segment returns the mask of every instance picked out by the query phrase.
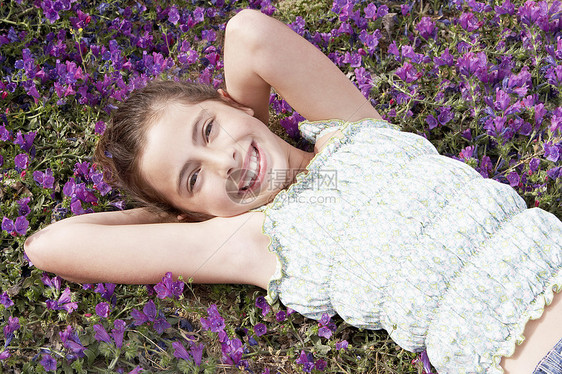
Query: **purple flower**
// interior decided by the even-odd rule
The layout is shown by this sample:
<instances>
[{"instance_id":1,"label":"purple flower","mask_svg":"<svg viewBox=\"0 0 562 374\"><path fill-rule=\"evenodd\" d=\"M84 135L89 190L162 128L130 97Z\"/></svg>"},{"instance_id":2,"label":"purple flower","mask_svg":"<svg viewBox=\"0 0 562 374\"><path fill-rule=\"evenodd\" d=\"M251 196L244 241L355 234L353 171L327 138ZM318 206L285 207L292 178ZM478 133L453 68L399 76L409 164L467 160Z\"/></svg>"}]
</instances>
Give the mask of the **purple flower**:
<instances>
[{"instance_id":1,"label":"purple flower","mask_svg":"<svg viewBox=\"0 0 562 374\"><path fill-rule=\"evenodd\" d=\"M427 353L425 350L417 357L419 358L414 359L413 363L415 363L419 361L421 361L423 365L423 373L426 374L432 374L431 369L431 364L427 355Z\"/></svg>"},{"instance_id":2,"label":"purple flower","mask_svg":"<svg viewBox=\"0 0 562 374\"><path fill-rule=\"evenodd\" d=\"M173 281L171 272L167 272L160 282L153 287L157 294L157 298L164 299L168 297L172 297L179 298L183 292L184 286L184 282L180 280L176 281Z\"/></svg>"},{"instance_id":3,"label":"purple flower","mask_svg":"<svg viewBox=\"0 0 562 374\"><path fill-rule=\"evenodd\" d=\"M155 305L153 301L149 300L145 305L143 308L143 312L146 316L149 321L155 321L155 320L157 316L157 310Z\"/></svg>"},{"instance_id":4,"label":"purple flower","mask_svg":"<svg viewBox=\"0 0 562 374\"><path fill-rule=\"evenodd\" d=\"M496 89L496 101L494 102L495 106L496 111L506 112L504 111L509 107L511 98L510 99L509 95L502 90L500 89Z\"/></svg>"},{"instance_id":5,"label":"purple flower","mask_svg":"<svg viewBox=\"0 0 562 374\"><path fill-rule=\"evenodd\" d=\"M514 5L509 1L511 0L505 0L502 5L496 6L495 6L494 10L498 15L502 15L506 14L511 15L515 14L515 9Z\"/></svg>"},{"instance_id":6,"label":"purple flower","mask_svg":"<svg viewBox=\"0 0 562 374\"><path fill-rule=\"evenodd\" d=\"M434 57L434 62L436 66L442 66L446 65L449 66L453 66L454 64L454 59L452 55L450 53L449 48L446 48L442 54L438 57Z\"/></svg>"},{"instance_id":7,"label":"purple flower","mask_svg":"<svg viewBox=\"0 0 562 374\"><path fill-rule=\"evenodd\" d=\"M540 164L540 160L537 158L533 158L529 163L529 167L531 172L535 172L537 171Z\"/></svg>"},{"instance_id":8,"label":"purple flower","mask_svg":"<svg viewBox=\"0 0 562 374\"><path fill-rule=\"evenodd\" d=\"M2 230L9 232L7 233L12 233L15 231L14 224L12 220L4 216L2 221L2 225L1 226Z\"/></svg>"},{"instance_id":9,"label":"purple flower","mask_svg":"<svg viewBox=\"0 0 562 374\"><path fill-rule=\"evenodd\" d=\"M311 372L314 367L314 360L312 354L307 354L303 351L302 350L299 357L295 362L300 365L303 365L303 371L306 372Z\"/></svg>"},{"instance_id":10,"label":"purple flower","mask_svg":"<svg viewBox=\"0 0 562 374\"><path fill-rule=\"evenodd\" d=\"M213 332L218 332L223 330L225 326L224 319L221 317L215 304L212 304L207 310L209 318L207 319L201 318L200 320L202 327L206 330L210 330Z\"/></svg>"},{"instance_id":11,"label":"purple flower","mask_svg":"<svg viewBox=\"0 0 562 374\"><path fill-rule=\"evenodd\" d=\"M228 340L228 339L221 345L223 356L222 358L224 362L228 364L235 365L239 364L243 354L243 344L239 339L235 338L236 339Z\"/></svg>"},{"instance_id":12,"label":"purple flower","mask_svg":"<svg viewBox=\"0 0 562 374\"><path fill-rule=\"evenodd\" d=\"M30 209L28 205L28 204L30 201L31 200L30 197L26 197L19 200L17 202L19 206L18 214L21 216L26 216L30 213Z\"/></svg>"},{"instance_id":13,"label":"purple flower","mask_svg":"<svg viewBox=\"0 0 562 374\"><path fill-rule=\"evenodd\" d=\"M47 169L45 172L39 171L34 171L33 174L33 178L38 184L44 188L49 188L47 189L53 188L54 180L53 174L51 169Z\"/></svg>"},{"instance_id":14,"label":"purple flower","mask_svg":"<svg viewBox=\"0 0 562 374\"><path fill-rule=\"evenodd\" d=\"M516 187L518 186L520 181L520 177L518 173L516 172L510 172L506 177L511 187Z\"/></svg>"},{"instance_id":15,"label":"purple flower","mask_svg":"<svg viewBox=\"0 0 562 374\"><path fill-rule=\"evenodd\" d=\"M319 322L322 326L324 326L328 325L331 321L331 317L327 313L323 313Z\"/></svg>"},{"instance_id":16,"label":"purple flower","mask_svg":"<svg viewBox=\"0 0 562 374\"><path fill-rule=\"evenodd\" d=\"M256 335L257 336L259 337L263 335L267 332L267 328L263 323L259 323L254 326L254 331Z\"/></svg>"},{"instance_id":17,"label":"purple flower","mask_svg":"<svg viewBox=\"0 0 562 374\"><path fill-rule=\"evenodd\" d=\"M411 83L417 80L422 74L415 69L409 62L405 62L404 65L397 69L395 73L400 78L407 83Z\"/></svg>"},{"instance_id":18,"label":"purple flower","mask_svg":"<svg viewBox=\"0 0 562 374\"><path fill-rule=\"evenodd\" d=\"M105 122L101 121L97 121L95 125L95 133L99 135L102 135L105 131L106 127Z\"/></svg>"},{"instance_id":19,"label":"purple flower","mask_svg":"<svg viewBox=\"0 0 562 374\"><path fill-rule=\"evenodd\" d=\"M142 371L144 371L144 370L141 366L137 366L137 367L128 373L129 374L138 374Z\"/></svg>"},{"instance_id":20,"label":"purple flower","mask_svg":"<svg viewBox=\"0 0 562 374\"><path fill-rule=\"evenodd\" d=\"M483 156L479 166L478 169L479 173L485 178L489 178L489 174L493 169L493 165L490 158L487 156Z\"/></svg>"},{"instance_id":21,"label":"purple flower","mask_svg":"<svg viewBox=\"0 0 562 374\"><path fill-rule=\"evenodd\" d=\"M298 124L298 123L304 119L300 114L295 112L291 116L283 118L280 121L281 126L285 129L288 135L292 137L296 137L299 135Z\"/></svg>"},{"instance_id":22,"label":"purple flower","mask_svg":"<svg viewBox=\"0 0 562 374\"><path fill-rule=\"evenodd\" d=\"M105 302L101 302L96 305L95 310L97 315L103 318L107 318L109 316L109 312L110 308L109 304Z\"/></svg>"},{"instance_id":23,"label":"purple flower","mask_svg":"<svg viewBox=\"0 0 562 374\"><path fill-rule=\"evenodd\" d=\"M403 5L400 5L401 9L401 13L403 16L408 15L412 7L412 5L408 4L402 4Z\"/></svg>"},{"instance_id":24,"label":"purple flower","mask_svg":"<svg viewBox=\"0 0 562 374\"><path fill-rule=\"evenodd\" d=\"M25 152L29 152L33 146L33 142L36 136L36 132L30 132L26 134L22 134L19 130L13 143L19 145L21 149Z\"/></svg>"},{"instance_id":25,"label":"purple flower","mask_svg":"<svg viewBox=\"0 0 562 374\"><path fill-rule=\"evenodd\" d=\"M389 45L388 49L388 53L391 54L392 54L398 57L400 56L400 53L395 41L394 41Z\"/></svg>"},{"instance_id":26,"label":"purple flower","mask_svg":"<svg viewBox=\"0 0 562 374\"><path fill-rule=\"evenodd\" d=\"M93 327L95 334L94 338L98 341L101 342L111 343L111 338L103 326L104 325L99 324L95 324Z\"/></svg>"},{"instance_id":27,"label":"purple flower","mask_svg":"<svg viewBox=\"0 0 562 374\"><path fill-rule=\"evenodd\" d=\"M144 323L148 321L148 318L146 314L142 312L137 310L138 309L133 309L131 312L131 316L132 316L134 320L134 324L137 326L143 325Z\"/></svg>"},{"instance_id":28,"label":"purple flower","mask_svg":"<svg viewBox=\"0 0 562 374\"><path fill-rule=\"evenodd\" d=\"M462 27L468 32L472 32L480 28L484 23L483 21L478 21L478 18L473 15L475 14L468 12L462 14L459 18L459 22Z\"/></svg>"},{"instance_id":29,"label":"purple flower","mask_svg":"<svg viewBox=\"0 0 562 374\"><path fill-rule=\"evenodd\" d=\"M123 343L123 338L126 325L126 323L122 320L118 319L114 321L114 329L112 329L111 335L113 338L115 342L116 347L119 349L122 347Z\"/></svg>"},{"instance_id":30,"label":"purple flower","mask_svg":"<svg viewBox=\"0 0 562 374\"><path fill-rule=\"evenodd\" d=\"M182 343L178 342L174 342L173 341L172 346L174 348L174 352L173 354L176 358L185 360L186 361L191 361L191 357L190 355L187 351Z\"/></svg>"},{"instance_id":31,"label":"purple flower","mask_svg":"<svg viewBox=\"0 0 562 374\"><path fill-rule=\"evenodd\" d=\"M459 156L462 160L467 160L473 158L474 151L475 147L473 146L468 146L460 151Z\"/></svg>"},{"instance_id":32,"label":"purple flower","mask_svg":"<svg viewBox=\"0 0 562 374\"><path fill-rule=\"evenodd\" d=\"M484 52L480 52L476 55L471 52L467 52L462 56L458 58L457 62L457 66L459 69L460 74L464 75L468 77L474 74L480 79L484 78L487 71L487 58Z\"/></svg>"},{"instance_id":33,"label":"purple flower","mask_svg":"<svg viewBox=\"0 0 562 374\"><path fill-rule=\"evenodd\" d=\"M256 300L255 302L255 306L260 309L262 310L262 315L265 316L268 314L270 310L270 306L269 305L263 296L259 296Z\"/></svg>"},{"instance_id":34,"label":"purple flower","mask_svg":"<svg viewBox=\"0 0 562 374\"><path fill-rule=\"evenodd\" d=\"M378 8L377 13L377 17L380 18L381 18L387 15L389 11L389 9L387 5L382 5Z\"/></svg>"},{"instance_id":35,"label":"purple flower","mask_svg":"<svg viewBox=\"0 0 562 374\"><path fill-rule=\"evenodd\" d=\"M48 354L44 354L41 359L40 362L46 371L56 371L57 363L57 362L52 356Z\"/></svg>"},{"instance_id":36,"label":"purple flower","mask_svg":"<svg viewBox=\"0 0 562 374\"><path fill-rule=\"evenodd\" d=\"M319 336L328 339L332 336L332 331L328 328L323 326L319 328L318 333Z\"/></svg>"},{"instance_id":37,"label":"purple flower","mask_svg":"<svg viewBox=\"0 0 562 374\"><path fill-rule=\"evenodd\" d=\"M116 285L113 283L98 283L94 291L102 296L102 298L107 299L105 300L111 301Z\"/></svg>"},{"instance_id":38,"label":"purple flower","mask_svg":"<svg viewBox=\"0 0 562 374\"><path fill-rule=\"evenodd\" d=\"M8 218L4 216L2 222L1 226L2 230L6 231L10 234L15 236L17 234L22 235L22 236L26 234L29 224L25 216L19 216L15 222Z\"/></svg>"},{"instance_id":39,"label":"purple flower","mask_svg":"<svg viewBox=\"0 0 562 374\"><path fill-rule=\"evenodd\" d=\"M276 320L279 322L283 322L286 318L287 315L286 315L285 311L278 311L280 312L276 313Z\"/></svg>"},{"instance_id":40,"label":"purple flower","mask_svg":"<svg viewBox=\"0 0 562 374\"><path fill-rule=\"evenodd\" d=\"M169 10L168 15L168 19L172 24L176 25L180 18L180 16L178 10L175 5L172 5Z\"/></svg>"},{"instance_id":41,"label":"purple flower","mask_svg":"<svg viewBox=\"0 0 562 374\"><path fill-rule=\"evenodd\" d=\"M0 303L6 308L8 308L14 305L14 302L12 301L6 291L0 297Z\"/></svg>"},{"instance_id":42,"label":"purple flower","mask_svg":"<svg viewBox=\"0 0 562 374\"><path fill-rule=\"evenodd\" d=\"M315 369L319 371L323 371L325 370L327 366L327 362L325 360L321 359L320 359L316 361L315 365Z\"/></svg>"},{"instance_id":43,"label":"purple flower","mask_svg":"<svg viewBox=\"0 0 562 374\"><path fill-rule=\"evenodd\" d=\"M524 5L519 8L517 14L520 18L522 23L528 26L534 25L541 15L541 11L540 7L536 5L534 1L527 1Z\"/></svg>"},{"instance_id":44,"label":"purple flower","mask_svg":"<svg viewBox=\"0 0 562 374\"><path fill-rule=\"evenodd\" d=\"M553 145L552 142L548 142L543 145L544 151L544 157L548 160L553 162L557 162L559 160L560 156L560 149L558 145Z\"/></svg>"},{"instance_id":45,"label":"purple flower","mask_svg":"<svg viewBox=\"0 0 562 374\"><path fill-rule=\"evenodd\" d=\"M29 164L29 157L27 154L23 153L16 155L14 159L15 165L17 170L20 171L27 168Z\"/></svg>"},{"instance_id":46,"label":"purple flower","mask_svg":"<svg viewBox=\"0 0 562 374\"><path fill-rule=\"evenodd\" d=\"M562 175L562 167L554 167L554 168L547 170L547 175L550 179L555 180L561 177Z\"/></svg>"},{"instance_id":47,"label":"purple flower","mask_svg":"<svg viewBox=\"0 0 562 374\"><path fill-rule=\"evenodd\" d=\"M20 216L16 218L14 225L15 232L19 234L20 235L25 235L27 231L29 224L28 220L23 216Z\"/></svg>"},{"instance_id":48,"label":"purple flower","mask_svg":"<svg viewBox=\"0 0 562 374\"><path fill-rule=\"evenodd\" d=\"M336 350L342 350L340 349L347 350L348 348L348 344L347 340L344 340L340 342L336 342Z\"/></svg>"},{"instance_id":49,"label":"purple flower","mask_svg":"<svg viewBox=\"0 0 562 374\"><path fill-rule=\"evenodd\" d=\"M203 349L204 349L204 344L194 344L194 343L191 345L190 352L196 365L199 366L201 365Z\"/></svg>"},{"instance_id":50,"label":"purple flower","mask_svg":"<svg viewBox=\"0 0 562 374\"><path fill-rule=\"evenodd\" d=\"M436 30L434 22L432 21L430 17L423 17L416 27L416 29L424 39L426 39L435 38L437 34L437 30Z\"/></svg>"},{"instance_id":51,"label":"purple flower","mask_svg":"<svg viewBox=\"0 0 562 374\"><path fill-rule=\"evenodd\" d=\"M54 310L66 310L69 314L76 310L78 306L77 302L71 302L71 293L70 288L67 287L60 296L58 300L47 300L47 308Z\"/></svg>"},{"instance_id":52,"label":"purple flower","mask_svg":"<svg viewBox=\"0 0 562 374\"><path fill-rule=\"evenodd\" d=\"M52 287L56 289L56 290L60 290L62 280L63 279L58 276L52 277L54 278L49 278L48 274L43 272L43 277L42 275L41 279L44 285L48 287Z\"/></svg>"},{"instance_id":53,"label":"purple flower","mask_svg":"<svg viewBox=\"0 0 562 374\"><path fill-rule=\"evenodd\" d=\"M166 329L171 328L171 326L167 321L165 318L161 317L154 321L153 327L155 331L159 334L162 334Z\"/></svg>"},{"instance_id":54,"label":"purple flower","mask_svg":"<svg viewBox=\"0 0 562 374\"><path fill-rule=\"evenodd\" d=\"M367 7L364 8L365 18L372 19L376 19L377 15L377 8L375 4L371 3L370 2L367 6Z\"/></svg>"},{"instance_id":55,"label":"purple flower","mask_svg":"<svg viewBox=\"0 0 562 374\"><path fill-rule=\"evenodd\" d=\"M547 111L542 103L540 103L534 106L535 118L535 124L537 124L538 125L542 120Z\"/></svg>"},{"instance_id":56,"label":"purple flower","mask_svg":"<svg viewBox=\"0 0 562 374\"><path fill-rule=\"evenodd\" d=\"M4 360L10 357L11 355L10 351L7 349L3 351L0 354L0 360Z\"/></svg>"},{"instance_id":57,"label":"purple flower","mask_svg":"<svg viewBox=\"0 0 562 374\"><path fill-rule=\"evenodd\" d=\"M20 328L19 318L15 317L9 316L7 325L4 328L4 333L5 337L7 337L12 334Z\"/></svg>"},{"instance_id":58,"label":"purple flower","mask_svg":"<svg viewBox=\"0 0 562 374\"><path fill-rule=\"evenodd\" d=\"M0 141L8 141L11 137L11 136L10 132L6 129L4 125L0 125Z\"/></svg>"},{"instance_id":59,"label":"purple flower","mask_svg":"<svg viewBox=\"0 0 562 374\"><path fill-rule=\"evenodd\" d=\"M71 351L71 356L78 357L83 357L86 349L82 344L77 334L73 330L70 325L63 331L59 332L59 335L63 344L63 346Z\"/></svg>"}]
</instances>

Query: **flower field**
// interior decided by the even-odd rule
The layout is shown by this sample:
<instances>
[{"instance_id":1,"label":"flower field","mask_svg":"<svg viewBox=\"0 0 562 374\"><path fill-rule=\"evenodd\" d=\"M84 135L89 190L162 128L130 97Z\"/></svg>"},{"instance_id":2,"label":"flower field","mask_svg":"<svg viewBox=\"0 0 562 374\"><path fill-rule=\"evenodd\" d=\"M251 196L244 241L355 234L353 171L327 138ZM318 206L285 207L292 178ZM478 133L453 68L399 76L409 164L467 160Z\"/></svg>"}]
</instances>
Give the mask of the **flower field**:
<instances>
[{"instance_id":1,"label":"flower field","mask_svg":"<svg viewBox=\"0 0 562 374\"><path fill-rule=\"evenodd\" d=\"M253 8L279 19L321 49L342 69L385 118L406 130L426 136L441 153L469 164L483 175L513 186L531 207L540 207L562 218L562 20L561 1L439 1L281 0L195 0L160 1L0 0L0 218L1 222L0 275L0 366L4 372L125 373L157 372L180 373L222 373L240 371L254 373L337 372L348 373L428 373L432 370L424 353L408 353L392 342L385 332L359 330L344 323L339 317L310 321L279 304L271 306L264 301L265 291L253 286L195 285L186 279L174 280L167 273L157 285L73 284L39 270L28 261L23 250L24 239L49 223L74 215L132 207L126 197L105 183L92 158L95 141L104 131L112 109L133 90L155 77L179 78L203 82L219 88L223 84L222 37L226 21L240 9ZM275 94L271 94L272 129L288 141L302 147L310 146L299 137L296 125L303 118Z\"/></svg>"}]
</instances>

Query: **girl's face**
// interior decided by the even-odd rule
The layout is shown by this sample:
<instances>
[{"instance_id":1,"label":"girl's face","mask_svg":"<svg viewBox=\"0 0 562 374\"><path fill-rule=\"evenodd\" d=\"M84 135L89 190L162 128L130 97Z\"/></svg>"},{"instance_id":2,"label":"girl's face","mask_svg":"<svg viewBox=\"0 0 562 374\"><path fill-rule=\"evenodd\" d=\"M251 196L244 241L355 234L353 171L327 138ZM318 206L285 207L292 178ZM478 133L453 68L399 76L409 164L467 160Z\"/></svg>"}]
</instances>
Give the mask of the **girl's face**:
<instances>
[{"instance_id":1,"label":"girl's face","mask_svg":"<svg viewBox=\"0 0 562 374\"><path fill-rule=\"evenodd\" d=\"M259 120L253 117L252 109L237 109L222 102L209 100L198 104L171 103L164 109L164 113L158 121L148 127L146 138L146 144L140 156L140 171L148 183L180 210L197 212L224 217L236 215L265 204L271 200L275 194L292 182L294 176L291 169L302 164L302 153L275 135Z\"/></svg>"}]
</instances>

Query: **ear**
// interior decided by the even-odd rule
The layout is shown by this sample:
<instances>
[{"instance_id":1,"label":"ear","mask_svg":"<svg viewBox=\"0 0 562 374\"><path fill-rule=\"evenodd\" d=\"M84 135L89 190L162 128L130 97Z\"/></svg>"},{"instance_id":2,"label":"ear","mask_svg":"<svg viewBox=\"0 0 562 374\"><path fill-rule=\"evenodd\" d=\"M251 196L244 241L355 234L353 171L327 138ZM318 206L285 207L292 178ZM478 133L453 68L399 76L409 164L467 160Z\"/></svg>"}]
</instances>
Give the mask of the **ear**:
<instances>
[{"instance_id":1,"label":"ear","mask_svg":"<svg viewBox=\"0 0 562 374\"><path fill-rule=\"evenodd\" d=\"M226 91L222 89L218 89L217 91L222 98L223 96L223 98L228 100L228 99L232 100L230 96Z\"/></svg>"},{"instance_id":2,"label":"ear","mask_svg":"<svg viewBox=\"0 0 562 374\"><path fill-rule=\"evenodd\" d=\"M249 115L254 117L254 112L252 108L244 106L232 98L226 91L222 89L218 89L217 91L224 101L228 102L234 106L235 107L243 111Z\"/></svg>"},{"instance_id":3,"label":"ear","mask_svg":"<svg viewBox=\"0 0 562 374\"><path fill-rule=\"evenodd\" d=\"M188 217L188 215L184 213L182 214L177 215L177 220L181 222L185 221Z\"/></svg>"}]
</instances>

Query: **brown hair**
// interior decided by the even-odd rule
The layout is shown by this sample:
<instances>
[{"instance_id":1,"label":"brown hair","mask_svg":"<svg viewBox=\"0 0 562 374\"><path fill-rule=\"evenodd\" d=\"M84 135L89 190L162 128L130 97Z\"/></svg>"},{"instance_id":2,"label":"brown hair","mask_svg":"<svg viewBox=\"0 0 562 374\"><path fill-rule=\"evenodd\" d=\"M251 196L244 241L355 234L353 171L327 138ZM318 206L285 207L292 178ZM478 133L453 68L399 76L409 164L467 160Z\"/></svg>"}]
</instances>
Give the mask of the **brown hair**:
<instances>
[{"instance_id":1,"label":"brown hair","mask_svg":"<svg viewBox=\"0 0 562 374\"><path fill-rule=\"evenodd\" d=\"M174 218L180 214L186 214L186 221L202 221L213 217L206 214L194 212L184 212L173 206L163 195L159 193L145 180L139 169L140 151L145 144L145 138L148 127L160 118L169 103L176 103L197 104L207 100L221 101L234 106L230 101L226 100L211 86L196 83L186 82L156 80L150 82L143 88L134 91L114 112L107 128L98 141L95 152L96 162L101 165L104 170L104 179L113 186L121 189L132 199L138 203L163 216L167 215Z\"/></svg>"}]
</instances>

